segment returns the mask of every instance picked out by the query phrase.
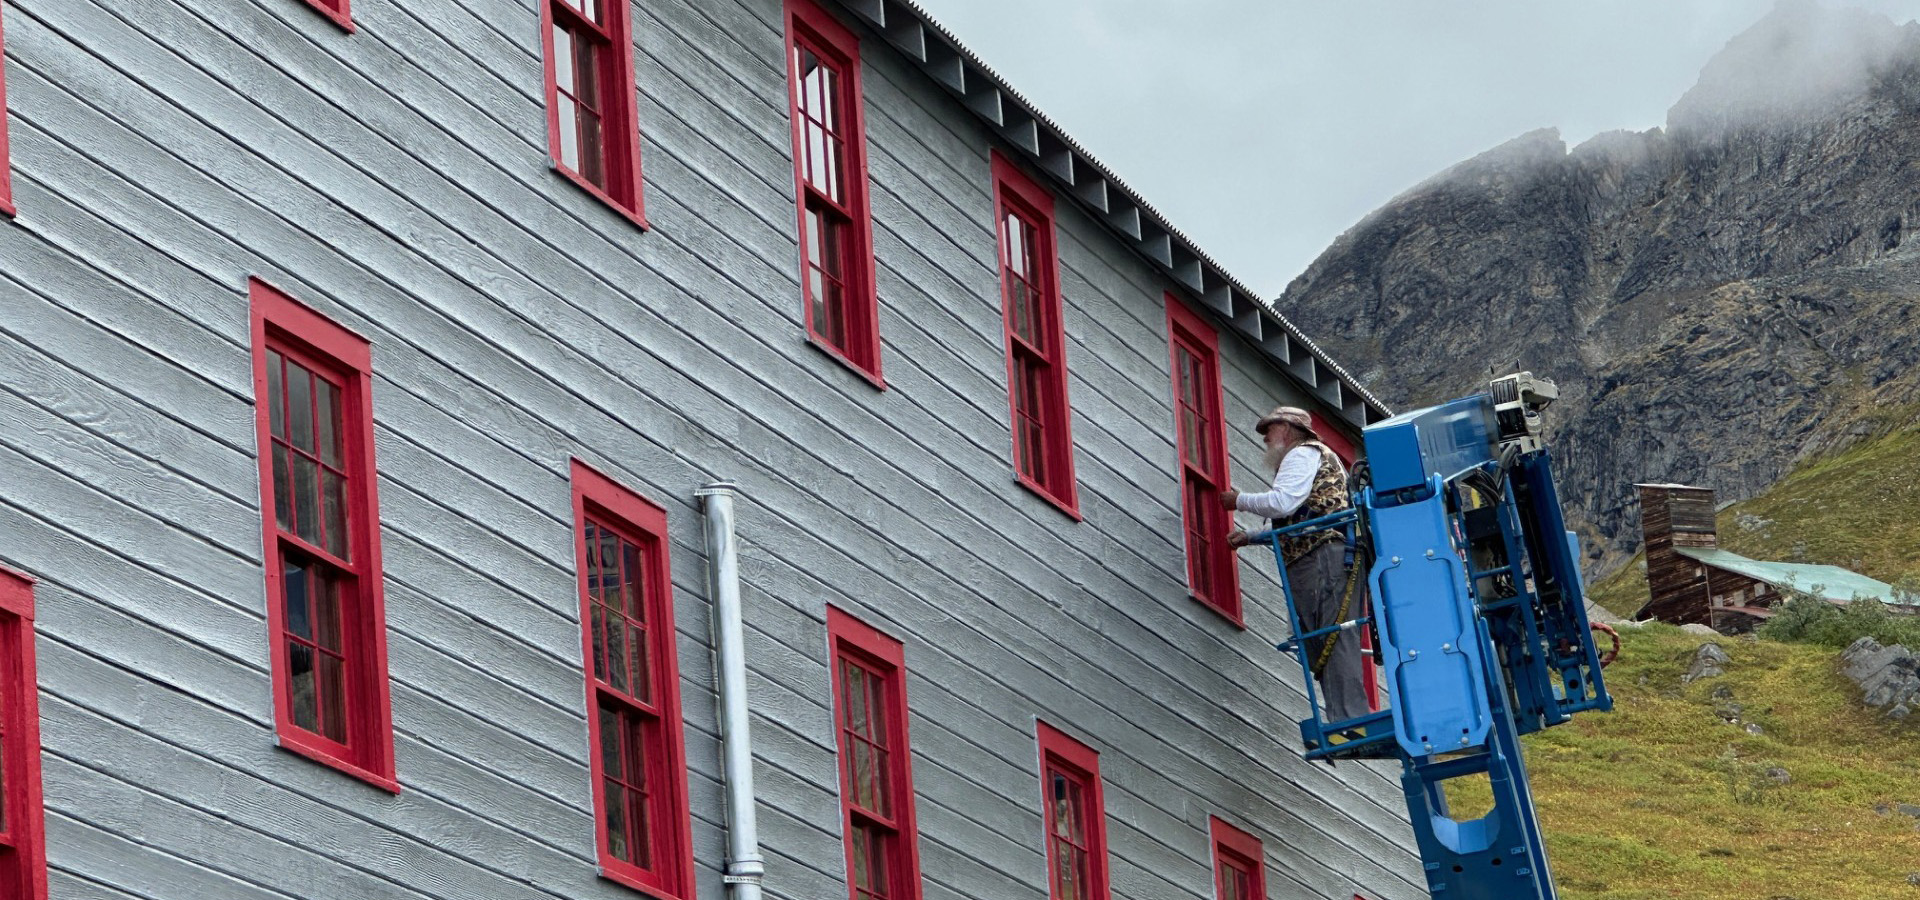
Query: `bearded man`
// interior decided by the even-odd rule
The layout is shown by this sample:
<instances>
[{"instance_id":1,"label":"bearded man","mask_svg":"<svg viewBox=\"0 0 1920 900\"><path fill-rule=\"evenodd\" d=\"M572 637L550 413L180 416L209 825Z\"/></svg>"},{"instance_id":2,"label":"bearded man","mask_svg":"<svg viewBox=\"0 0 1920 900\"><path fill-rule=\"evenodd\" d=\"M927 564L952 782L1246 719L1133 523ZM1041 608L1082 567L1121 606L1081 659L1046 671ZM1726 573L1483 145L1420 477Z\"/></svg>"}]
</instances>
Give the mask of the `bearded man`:
<instances>
[{"instance_id":1,"label":"bearded man","mask_svg":"<svg viewBox=\"0 0 1920 900\"><path fill-rule=\"evenodd\" d=\"M1320 440L1308 411L1281 405L1254 426L1266 442L1265 465L1275 474L1269 491L1248 494L1230 488L1219 493L1226 509L1254 513L1272 520L1272 527L1280 528L1339 512L1350 507L1346 471L1335 453ZM1304 634L1359 616L1365 608L1366 572L1349 581L1345 542L1337 529L1281 538L1280 550ZM1322 690L1327 722L1337 723L1369 714L1361 649L1356 636L1339 632L1306 642L1308 657ZM1229 536L1230 545L1246 546L1247 532L1236 527Z\"/></svg>"}]
</instances>

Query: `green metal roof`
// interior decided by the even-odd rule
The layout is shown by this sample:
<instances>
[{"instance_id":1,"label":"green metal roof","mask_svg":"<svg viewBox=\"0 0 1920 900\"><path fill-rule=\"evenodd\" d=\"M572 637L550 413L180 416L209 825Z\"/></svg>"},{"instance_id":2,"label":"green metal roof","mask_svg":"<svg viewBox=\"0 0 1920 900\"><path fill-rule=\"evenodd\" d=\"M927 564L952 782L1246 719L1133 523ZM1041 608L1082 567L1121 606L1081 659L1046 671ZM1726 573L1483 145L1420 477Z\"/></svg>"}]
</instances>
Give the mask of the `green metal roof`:
<instances>
[{"instance_id":1,"label":"green metal roof","mask_svg":"<svg viewBox=\"0 0 1920 900\"><path fill-rule=\"evenodd\" d=\"M1890 605L1911 605L1898 598L1890 585L1838 566L1757 561L1731 552L1714 548L1675 547L1677 553L1715 567L1770 584L1777 588L1814 594L1832 602L1842 603L1857 599L1874 599Z\"/></svg>"}]
</instances>

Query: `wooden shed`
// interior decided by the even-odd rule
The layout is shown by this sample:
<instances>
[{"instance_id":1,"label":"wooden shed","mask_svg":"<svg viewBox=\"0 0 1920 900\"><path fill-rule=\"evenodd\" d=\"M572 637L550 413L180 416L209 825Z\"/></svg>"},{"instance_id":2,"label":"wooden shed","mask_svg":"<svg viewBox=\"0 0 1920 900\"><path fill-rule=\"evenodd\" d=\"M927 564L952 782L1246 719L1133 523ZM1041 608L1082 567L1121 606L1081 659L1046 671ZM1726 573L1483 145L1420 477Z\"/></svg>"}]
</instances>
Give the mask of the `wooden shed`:
<instances>
[{"instance_id":1,"label":"wooden shed","mask_svg":"<svg viewBox=\"0 0 1920 900\"><path fill-rule=\"evenodd\" d=\"M1795 593L1810 594L1840 605L1859 599L1878 600L1897 613L1912 614L1917 608L1886 584L1839 566L1754 560L1719 548L1715 520L1715 495L1712 489L1674 484L1638 484L1650 599L1635 613L1635 619L1656 619L1677 624L1703 623L1726 633L1745 632L1772 615L1776 606Z\"/></svg>"}]
</instances>

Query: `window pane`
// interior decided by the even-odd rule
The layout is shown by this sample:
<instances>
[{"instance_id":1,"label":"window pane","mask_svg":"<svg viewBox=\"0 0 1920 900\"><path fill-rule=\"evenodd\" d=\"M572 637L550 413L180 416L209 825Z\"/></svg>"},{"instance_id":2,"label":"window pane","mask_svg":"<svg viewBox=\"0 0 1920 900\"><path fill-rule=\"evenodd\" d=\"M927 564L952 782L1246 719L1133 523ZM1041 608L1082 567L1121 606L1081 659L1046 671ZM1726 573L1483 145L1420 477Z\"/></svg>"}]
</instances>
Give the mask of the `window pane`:
<instances>
[{"instance_id":1,"label":"window pane","mask_svg":"<svg viewBox=\"0 0 1920 900\"><path fill-rule=\"evenodd\" d=\"M810 218L816 219L815 232L819 247L816 263L827 277L841 283L846 277L846 267L844 263L844 226L838 216L827 210L810 210Z\"/></svg>"},{"instance_id":2,"label":"window pane","mask_svg":"<svg viewBox=\"0 0 1920 900\"><path fill-rule=\"evenodd\" d=\"M283 562L283 579L285 625L286 631L310 643L314 638L312 620L309 573L304 566L288 559Z\"/></svg>"},{"instance_id":3,"label":"window pane","mask_svg":"<svg viewBox=\"0 0 1920 900\"><path fill-rule=\"evenodd\" d=\"M343 612L340 602L341 587L338 580L315 568L309 569L309 583L312 589L316 637L319 646L336 654L344 651L342 639L343 628L342 619Z\"/></svg>"},{"instance_id":4,"label":"window pane","mask_svg":"<svg viewBox=\"0 0 1920 900\"><path fill-rule=\"evenodd\" d=\"M620 783L609 778L604 781L606 816L605 829L611 855L624 861L633 862L633 855L628 836L629 832L626 813L627 805L626 789Z\"/></svg>"},{"instance_id":5,"label":"window pane","mask_svg":"<svg viewBox=\"0 0 1920 900\"><path fill-rule=\"evenodd\" d=\"M644 702L651 700L651 684L647 638L643 627L629 625L627 645L630 658L631 675L630 682L630 695Z\"/></svg>"},{"instance_id":6,"label":"window pane","mask_svg":"<svg viewBox=\"0 0 1920 900\"><path fill-rule=\"evenodd\" d=\"M605 680L608 669L608 662L606 640L606 621L608 614L604 607L596 603L590 606L591 621L589 626L592 643L592 672L595 677Z\"/></svg>"},{"instance_id":7,"label":"window pane","mask_svg":"<svg viewBox=\"0 0 1920 900\"><path fill-rule=\"evenodd\" d=\"M321 713L321 732L330 739L343 743L347 741L344 662L341 658L321 651L318 655L319 666L318 689L323 702Z\"/></svg>"},{"instance_id":8,"label":"window pane","mask_svg":"<svg viewBox=\"0 0 1920 900\"><path fill-rule=\"evenodd\" d=\"M845 695L847 695L847 730L862 738L872 732L868 726L868 706L866 706L866 670L852 664L851 660L841 660L841 673L845 679Z\"/></svg>"},{"instance_id":9,"label":"window pane","mask_svg":"<svg viewBox=\"0 0 1920 900\"><path fill-rule=\"evenodd\" d=\"M1022 282L1025 301L1023 306L1025 313L1022 323L1023 335L1038 351L1045 353L1051 353L1047 347L1046 336L1043 326L1045 312L1044 299L1034 284L1030 282Z\"/></svg>"},{"instance_id":10,"label":"window pane","mask_svg":"<svg viewBox=\"0 0 1920 900\"><path fill-rule=\"evenodd\" d=\"M284 383L284 359L278 352L269 350L267 359L268 395L264 400L269 406L270 418L270 432L273 436L285 439L286 433Z\"/></svg>"},{"instance_id":11,"label":"window pane","mask_svg":"<svg viewBox=\"0 0 1920 900\"><path fill-rule=\"evenodd\" d=\"M579 174L589 182L604 189L607 185L603 128L599 115L581 107L578 124L579 131L580 163Z\"/></svg>"},{"instance_id":12,"label":"window pane","mask_svg":"<svg viewBox=\"0 0 1920 900\"><path fill-rule=\"evenodd\" d=\"M822 66L816 73L816 86L818 93L818 103L815 114L822 124L831 132L837 134L841 131L838 106L839 72L830 66Z\"/></svg>"},{"instance_id":13,"label":"window pane","mask_svg":"<svg viewBox=\"0 0 1920 900\"><path fill-rule=\"evenodd\" d=\"M645 571L639 545L621 538L618 542L620 554L619 561L622 578L618 586L620 594L624 599L620 606L628 617L636 622L645 623L646 609L642 598L646 585Z\"/></svg>"},{"instance_id":14,"label":"window pane","mask_svg":"<svg viewBox=\"0 0 1920 900\"><path fill-rule=\"evenodd\" d=\"M600 48L594 43L578 39L574 44L573 66L578 89L574 93L578 108L577 127L578 131L579 175L597 186L605 187L604 151L601 138L601 115L606 106L599 70Z\"/></svg>"},{"instance_id":15,"label":"window pane","mask_svg":"<svg viewBox=\"0 0 1920 900\"><path fill-rule=\"evenodd\" d=\"M601 746L603 774L607 779L623 779L629 776L625 765L626 759L620 749L622 740L622 720L618 711L602 704L599 708Z\"/></svg>"},{"instance_id":16,"label":"window pane","mask_svg":"<svg viewBox=\"0 0 1920 900\"><path fill-rule=\"evenodd\" d=\"M560 146L560 160L563 165L577 172L580 170L576 106L567 95L561 94L555 98Z\"/></svg>"},{"instance_id":17,"label":"window pane","mask_svg":"<svg viewBox=\"0 0 1920 900\"><path fill-rule=\"evenodd\" d=\"M314 376L307 370L291 363L288 367L288 411L290 426L290 440L295 447L310 452L314 451L315 434L311 392Z\"/></svg>"},{"instance_id":18,"label":"window pane","mask_svg":"<svg viewBox=\"0 0 1920 900\"><path fill-rule=\"evenodd\" d=\"M1041 262L1038 229L1031 224L1023 222L1022 235L1023 239L1022 254L1022 266L1018 271L1030 284L1037 285L1039 281L1039 269Z\"/></svg>"},{"instance_id":19,"label":"window pane","mask_svg":"<svg viewBox=\"0 0 1920 900\"><path fill-rule=\"evenodd\" d=\"M823 128L810 118L803 120L806 160L806 178L808 183L837 202L841 199L832 191L832 179L829 172L831 161L829 156L828 139Z\"/></svg>"},{"instance_id":20,"label":"window pane","mask_svg":"<svg viewBox=\"0 0 1920 900\"><path fill-rule=\"evenodd\" d=\"M889 781L889 755L883 747L877 746L872 751L872 768L868 787L869 801L868 808L880 816L891 818L892 814L889 803L887 786Z\"/></svg>"},{"instance_id":21,"label":"window pane","mask_svg":"<svg viewBox=\"0 0 1920 900\"><path fill-rule=\"evenodd\" d=\"M319 500L318 463L310 457L296 453L293 458L295 505L295 534L316 545L322 545L322 537L319 532Z\"/></svg>"},{"instance_id":22,"label":"window pane","mask_svg":"<svg viewBox=\"0 0 1920 900\"><path fill-rule=\"evenodd\" d=\"M616 613L626 613L624 583L624 576L620 569L622 541L616 533L601 527L598 531L597 545L599 552L600 577L598 599Z\"/></svg>"},{"instance_id":23,"label":"window pane","mask_svg":"<svg viewBox=\"0 0 1920 900\"><path fill-rule=\"evenodd\" d=\"M869 743L862 739L855 738L850 741L853 766L851 777L855 804L865 809L875 811L874 783L876 778L875 751Z\"/></svg>"},{"instance_id":24,"label":"window pane","mask_svg":"<svg viewBox=\"0 0 1920 900\"><path fill-rule=\"evenodd\" d=\"M630 670L627 649L627 631L624 617L614 613L609 613L606 624L607 668L600 674L613 688L623 693L629 690L628 674Z\"/></svg>"},{"instance_id":25,"label":"window pane","mask_svg":"<svg viewBox=\"0 0 1920 900\"><path fill-rule=\"evenodd\" d=\"M1002 250L1004 267L1016 275L1024 275L1026 271L1025 251L1026 243L1024 222L1010 211L1003 216L1003 225Z\"/></svg>"},{"instance_id":26,"label":"window pane","mask_svg":"<svg viewBox=\"0 0 1920 900\"><path fill-rule=\"evenodd\" d=\"M306 644L289 640L288 645L288 661L292 718L295 725L309 731L318 732L318 710L314 672L313 650Z\"/></svg>"},{"instance_id":27,"label":"window pane","mask_svg":"<svg viewBox=\"0 0 1920 900\"><path fill-rule=\"evenodd\" d=\"M573 64L575 53L572 33L556 22L552 30L554 50L556 86L560 91L570 95L578 95L578 91ZM563 129L568 120L564 115L561 120Z\"/></svg>"},{"instance_id":28,"label":"window pane","mask_svg":"<svg viewBox=\"0 0 1920 900\"><path fill-rule=\"evenodd\" d=\"M322 470L325 540L324 547L344 560L349 558L348 531L346 516L346 482L344 478L328 470Z\"/></svg>"},{"instance_id":29,"label":"window pane","mask_svg":"<svg viewBox=\"0 0 1920 900\"><path fill-rule=\"evenodd\" d=\"M853 854L853 880L860 897L881 900L892 896L888 860L890 845L890 835L871 825L856 825L850 840Z\"/></svg>"},{"instance_id":30,"label":"window pane","mask_svg":"<svg viewBox=\"0 0 1920 900\"><path fill-rule=\"evenodd\" d=\"M829 135L824 138L823 179L822 190L837 203L844 204L846 200L843 189L845 165L845 143L839 136Z\"/></svg>"},{"instance_id":31,"label":"window pane","mask_svg":"<svg viewBox=\"0 0 1920 900\"><path fill-rule=\"evenodd\" d=\"M322 460L331 466L338 467L342 465L342 454L340 421L342 415L339 391L329 382L323 379L315 379L318 438L318 452Z\"/></svg>"},{"instance_id":32,"label":"window pane","mask_svg":"<svg viewBox=\"0 0 1920 900\"><path fill-rule=\"evenodd\" d=\"M293 518L293 506L296 500L293 496L291 454L285 445L274 442L272 446L273 490L274 511L276 524L281 530L292 531L294 527Z\"/></svg>"},{"instance_id":33,"label":"window pane","mask_svg":"<svg viewBox=\"0 0 1920 900\"><path fill-rule=\"evenodd\" d=\"M645 787L649 769L644 743L640 738L638 722L630 722L627 738L631 748L630 767L633 775L628 793L629 815L633 831L633 863L644 869L653 869L652 826Z\"/></svg>"}]
</instances>

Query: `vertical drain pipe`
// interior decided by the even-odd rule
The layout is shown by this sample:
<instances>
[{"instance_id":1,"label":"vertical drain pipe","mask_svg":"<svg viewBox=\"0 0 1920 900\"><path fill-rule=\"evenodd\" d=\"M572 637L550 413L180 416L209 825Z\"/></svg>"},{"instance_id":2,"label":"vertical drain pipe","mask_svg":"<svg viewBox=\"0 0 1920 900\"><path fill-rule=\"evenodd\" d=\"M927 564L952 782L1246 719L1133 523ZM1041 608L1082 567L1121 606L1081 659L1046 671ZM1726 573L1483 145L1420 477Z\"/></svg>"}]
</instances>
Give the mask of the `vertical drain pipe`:
<instances>
[{"instance_id":1,"label":"vertical drain pipe","mask_svg":"<svg viewBox=\"0 0 1920 900\"><path fill-rule=\"evenodd\" d=\"M739 587L738 552L734 524L734 502L739 490L731 482L715 482L695 491L704 504L710 592L712 597L716 674L718 686L728 854L724 878L734 900L761 900L764 863L758 841L752 753L749 724L742 602Z\"/></svg>"}]
</instances>

